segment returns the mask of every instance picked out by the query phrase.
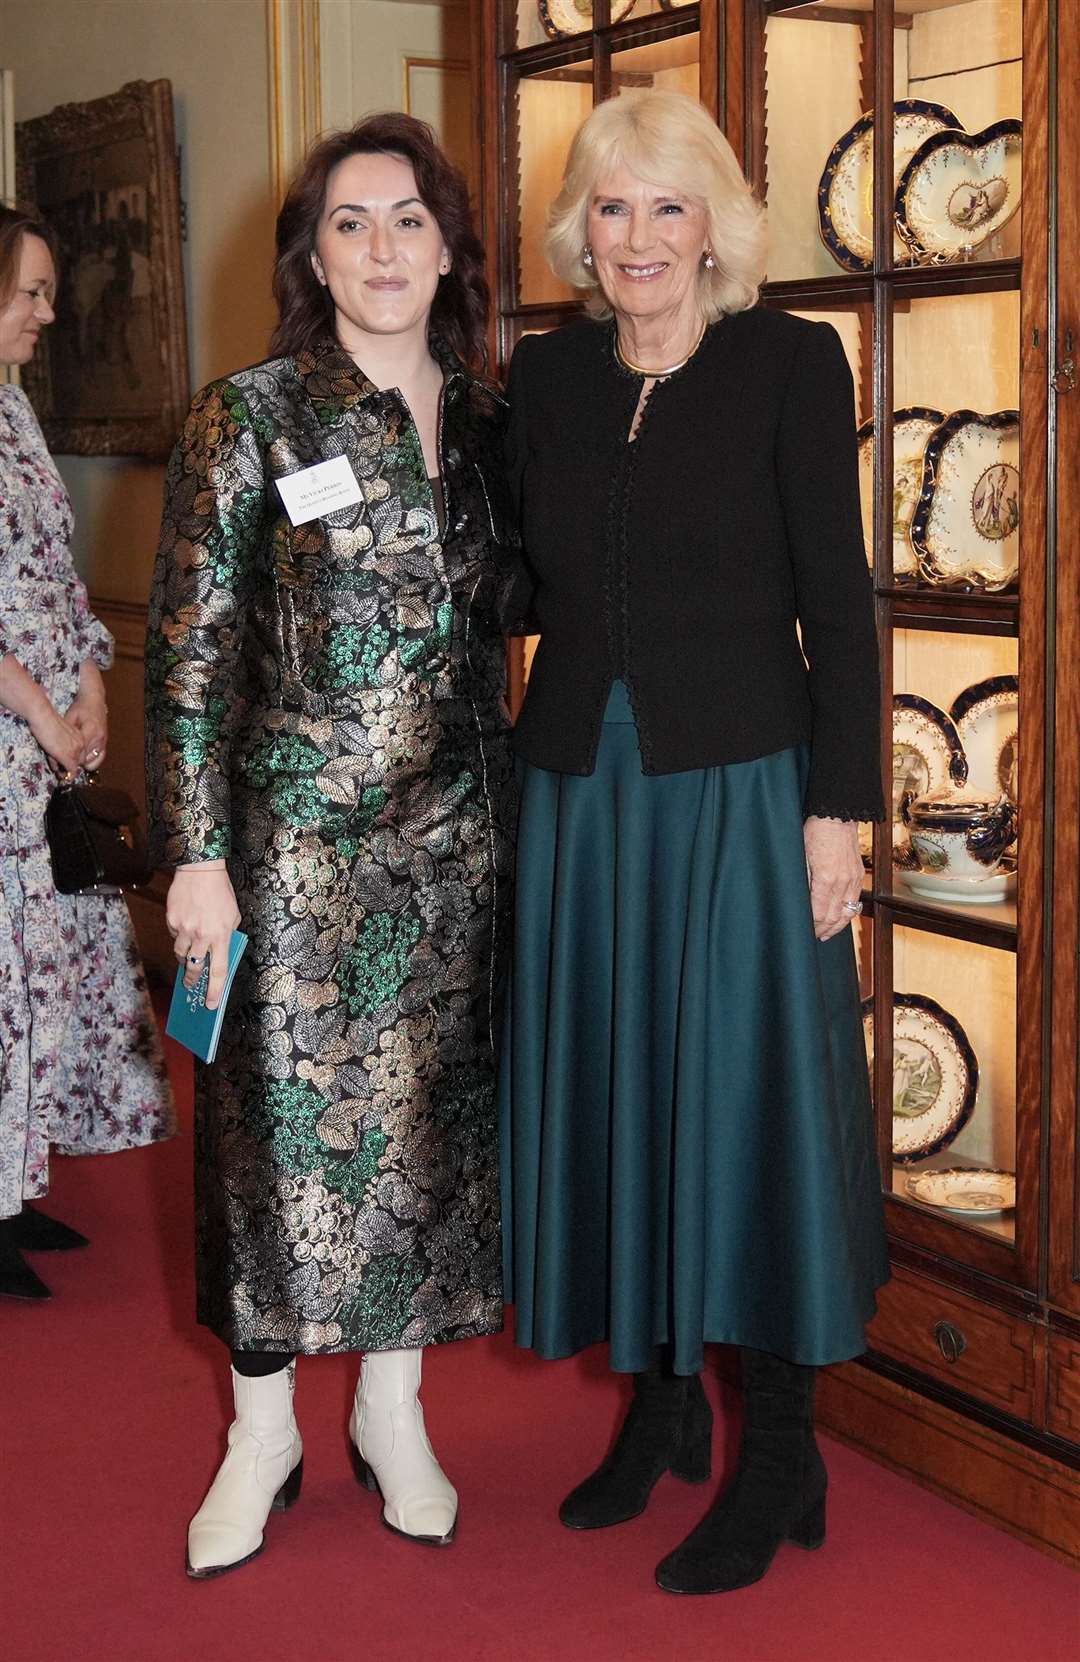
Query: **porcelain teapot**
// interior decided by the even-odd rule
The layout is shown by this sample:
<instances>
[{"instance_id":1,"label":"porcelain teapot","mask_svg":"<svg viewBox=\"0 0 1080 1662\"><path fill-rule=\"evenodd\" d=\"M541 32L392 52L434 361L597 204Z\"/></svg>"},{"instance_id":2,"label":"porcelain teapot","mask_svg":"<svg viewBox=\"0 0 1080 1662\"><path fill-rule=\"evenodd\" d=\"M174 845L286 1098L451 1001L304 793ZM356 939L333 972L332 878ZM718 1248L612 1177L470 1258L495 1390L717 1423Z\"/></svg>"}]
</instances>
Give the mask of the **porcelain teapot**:
<instances>
[{"instance_id":1,"label":"porcelain teapot","mask_svg":"<svg viewBox=\"0 0 1080 1662\"><path fill-rule=\"evenodd\" d=\"M1016 837L1016 808L1007 796L995 797L960 789L948 789L922 796L908 790L901 799L900 814L908 829L913 852L921 869L936 876L970 881L988 878L997 872L1004 854Z\"/></svg>"}]
</instances>

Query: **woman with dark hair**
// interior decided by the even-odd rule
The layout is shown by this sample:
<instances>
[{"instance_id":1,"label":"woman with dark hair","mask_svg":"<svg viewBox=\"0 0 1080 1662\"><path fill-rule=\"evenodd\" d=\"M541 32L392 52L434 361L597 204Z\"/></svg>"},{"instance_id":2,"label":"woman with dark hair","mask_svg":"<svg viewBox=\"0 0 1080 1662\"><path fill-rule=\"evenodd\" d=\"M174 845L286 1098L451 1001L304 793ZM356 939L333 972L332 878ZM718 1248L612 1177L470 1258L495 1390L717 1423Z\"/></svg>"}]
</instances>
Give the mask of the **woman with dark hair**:
<instances>
[{"instance_id":1,"label":"woman with dark hair","mask_svg":"<svg viewBox=\"0 0 1080 1662\"><path fill-rule=\"evenodd\" d=\"M69 553L73 522L70 502L26 394L16 385L0 385L0 1105L0 1294L27 1299L47 1299L50 1289L22 1255L86 1246L85 1236L25 1203L48 1190L50 1147L75 1154L112 1152L157 1141L172 1132L171 1102L158 1033L122 893L103 888L75 895L56 892L45 833L45 812L59 773L94 772L106 758L107 720L103 671L112 663L112 637L93 615ZM42 331L52 323L56 281L51 231L33 211L0 206L0 363L24 367L33 358Z\"/></svg>"},{"instance_id":2,"label":"woman with dark hair","mask_svg":"<svg viewBox=\"0 0 1080 1662\"><path fill-rule=\"evenodd\" d=\"M433 1455L417 1396L424 1346L498 1331L502 1311L493 1056L499 954L509 869L512 783L496 590L505 503L501 456L505 404L469 367L482 358L488 296L464 184L420 121L385 113L325 139L310 152L279 213L274 287L280 314L269 361L213 384L197 396L169 469L148 643L148 778L159 853L175 870L166 913L189 987L207 970L206 1004L217 1007L233 928L249 934L213 1067L197 1066L197 1315L230 1347L235 1410L226 1456L188 1532L188 1574L202 1579L238 1566L260 1551L269 1510L290 1505L300 1490L302 1444L292 1409L295 1356L363 1351L350 1432L358 1477L382 1495L384 1522L406 1538L443 1545L454 1537L458 1497Z\"/></svg>"}]
</instances>

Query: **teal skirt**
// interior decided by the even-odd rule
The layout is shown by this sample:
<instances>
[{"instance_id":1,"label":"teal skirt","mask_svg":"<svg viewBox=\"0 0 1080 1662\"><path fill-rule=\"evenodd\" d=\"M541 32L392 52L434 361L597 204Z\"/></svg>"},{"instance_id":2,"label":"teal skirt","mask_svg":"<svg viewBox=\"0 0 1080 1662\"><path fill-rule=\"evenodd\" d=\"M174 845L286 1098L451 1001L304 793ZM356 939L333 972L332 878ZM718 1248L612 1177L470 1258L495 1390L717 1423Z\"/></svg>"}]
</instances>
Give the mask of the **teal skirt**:
<instances>
[{"instance_id":1,"label":"teal skirt","mask_svg":"<svg viewBox=\"0 0 1080 1662\"><path fill-rule=\"evenodd\" d=\"M861 1352L877 1289L888 1277L881 1192L851 931L819 944L813 930L801 829L807 753L794 748L749 762L662 776L643 775L634 719L623 683L616 683L607 706L595 772L582 778L522 765L514 948L501 1060L502 1186L507 1297L516 1305L516 1342L554 1359L607 1339L613 1370L640 1372L655 1345L669 1345L677 1373L699 1371L706 1341L748 1345L803 1364L837 1363Z\"/></svg>"}]
</instances>

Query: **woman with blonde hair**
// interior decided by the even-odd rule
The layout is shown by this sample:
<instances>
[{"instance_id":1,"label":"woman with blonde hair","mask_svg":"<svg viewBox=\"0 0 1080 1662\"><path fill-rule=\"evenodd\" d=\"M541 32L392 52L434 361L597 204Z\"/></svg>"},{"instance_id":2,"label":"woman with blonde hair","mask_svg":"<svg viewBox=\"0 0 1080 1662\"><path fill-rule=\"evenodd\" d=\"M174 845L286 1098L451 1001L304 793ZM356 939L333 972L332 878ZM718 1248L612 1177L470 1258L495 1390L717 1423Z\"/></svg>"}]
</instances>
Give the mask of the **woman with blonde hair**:
<instances>
[{"instance_id":1,"label":"woman with blonde hair","mask_svg":"<svg viewBox=\"0 0 1080 1662\"><path fill-rule=\"evenodd\" d=\"M706 1341L741 1346L746 1416L737 1473L695 1531L657 1570L659 1586L677 1593L725 1591L760 1579L784 1540L814 1548L824 1539L826 1472L813 1435L814 1368L857 1355L887 1264L851 933L862 881L855 822L881 816L878 667L871 594L861 539L851 377L835 330L756 305L766 246L763 217L726 142L702 107L680 93L640 92L599 105L577 133L550 220L548 255L556 273L586 291L588 317L519 343L511 365L509 463L523 530L523 564L505 599L508 626L541 634L515 739L522 794L511 1002L503 1041L504 1227L518 1342L554 1359L606 1338L613 1369L634 1375L633 1401L610 1456L562 1504L567 1527L600 1528L638 1515L663 1472L701 1483L710 1472L711 1411L699 1378Z\"/></svg>"}]
</instances>

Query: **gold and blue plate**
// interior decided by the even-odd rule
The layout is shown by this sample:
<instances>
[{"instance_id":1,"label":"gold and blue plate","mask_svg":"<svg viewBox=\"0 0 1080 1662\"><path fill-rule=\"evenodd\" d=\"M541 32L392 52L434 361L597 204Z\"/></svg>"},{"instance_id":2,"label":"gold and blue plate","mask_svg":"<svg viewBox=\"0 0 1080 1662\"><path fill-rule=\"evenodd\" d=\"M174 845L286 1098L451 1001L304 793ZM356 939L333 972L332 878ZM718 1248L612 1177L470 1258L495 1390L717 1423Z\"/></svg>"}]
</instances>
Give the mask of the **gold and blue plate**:
<instances>
[{"instance_id":1,"label":"gold and blue plate","mask_svg":"<svg viewBox=\"0 0 1080 1662\"><path fill-rule=\"evenodd\" d=\"M1019 450L1019 410L1009 409L985 415L968 409L954 412L932 433L925 446L922 484L911 522L910 537L924 580L931 585L997 592L1014 586L1018 577L1020 501Z\"/></svg>"},{"instance_id":2,"label":"gold and blue plate","mask_svg":"<svg viewBox=\"0 0 1080 1662\"><path fill-rule=\"evenodd\" d=\"M846 271L865 272L873 268L873 110L865 112L835 143L828 156L818 186L818 212L820 236L832 255ZM962 123L948 107L916 98L894 102L893 162L894 186L898 183L911 158L929 137L948 129L962 129ZM910 258L907 246L898 233L894 238L894 261L898 264Z\"/></svg>"},{"instance_id":3,"label":"gold and blue plate","mask_svg":"<svg viewBox=\"0 0 1080 1662\"><path fill-rule=\"evenodd\" d=\"M901 1165L925 1159L946 1149L971 1118L977 1099L979 1069L976 1054L960 1022L932 998L925 995L895 992L893 999L893 1160ZM871 1067L873 1059L873 999L867 998L862 1005L865 1043Z\"/></svg>"},{"instance_id":4,"label":"gold and blue plate","mask_svg":"<svg viewBox=\"0 0 1080 1662\"><path fill-rule=\"evenodd\" d=\"M592 0L538 0L538 14L545 33L552 39L563 39L591 30L593 26L593 9ZM613 24L621 21L631 13L637 0L611 0L610 20Z\"/></svg>"},{"instance_id":5,"label":"gold and blue plate","mask_svg":"<svg viewBox=\"0 0 1080 1662\"><path fill-rule=\"evenodd\" d=\"M909 1175L904 1188L910 1197L924 1204L955 1213L971 1216L994 1216L1016 1208L1016 1174L1003 1169L973 1167L969 1168L953 1167L928 1170Z\"/></svg>"},{"instance_id":6,"label":"gold and blue plate","mask_svg":"<svg viewBox=\"0 0 1080 1662\"><path fill-rule=\"evenodd\" d=\"M1001 119L974 135L961 131L940 131L929 134L906 162L895 193L898 234L917 263L947 263L970 255L1007 224L1020 207L1022 175L1022 123L1016 119Z\"/></svg>"},{"instance_id":7,"label":"gold and blue plate","mask_svg":"<svg viewBox=\"0 0 1080 1662\"><path fill-rule=\"evenodd\" d=\"M924 450L929 437L945 418L944 412L926 406L908 406L894 411L893 425L892 558L892 577L896 583L912 583L919 579L919 564L910 540L910 525L922 485ZM874 422L872 418L859 426L857 432L862 518L868 564L873 565L873 498Z\"/></svg>"}]
</instances>

